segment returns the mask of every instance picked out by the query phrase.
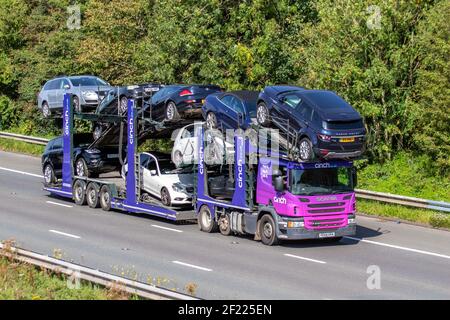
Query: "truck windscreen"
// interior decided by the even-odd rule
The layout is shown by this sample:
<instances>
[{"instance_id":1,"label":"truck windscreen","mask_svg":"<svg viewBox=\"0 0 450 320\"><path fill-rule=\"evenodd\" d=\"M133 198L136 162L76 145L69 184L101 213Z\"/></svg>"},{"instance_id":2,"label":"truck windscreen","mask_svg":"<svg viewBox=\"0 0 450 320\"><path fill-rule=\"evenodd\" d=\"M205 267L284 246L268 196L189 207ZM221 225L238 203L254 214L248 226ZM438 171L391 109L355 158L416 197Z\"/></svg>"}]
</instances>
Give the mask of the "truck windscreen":
<instances>
[{"instance_id":1,"label":"truck windscreen","mask_svg":"<svg viewBox=\"0 0 450 320\"><path fill-rule=\"evenodd\" d=\"M352 192L354 188L352 173L352 169L342 167L340 168L314 169L292 169L289 173L289 182L290 192L295 195L313 195L332 194Z\"/></svg>"}]
</instances>

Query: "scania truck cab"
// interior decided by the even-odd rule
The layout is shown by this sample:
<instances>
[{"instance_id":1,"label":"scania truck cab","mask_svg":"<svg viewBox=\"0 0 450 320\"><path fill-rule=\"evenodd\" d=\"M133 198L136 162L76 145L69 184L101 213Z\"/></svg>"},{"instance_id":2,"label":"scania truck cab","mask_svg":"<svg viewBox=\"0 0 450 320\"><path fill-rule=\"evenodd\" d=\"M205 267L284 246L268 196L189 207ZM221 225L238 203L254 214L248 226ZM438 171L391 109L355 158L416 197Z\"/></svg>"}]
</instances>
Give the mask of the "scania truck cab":
<instances>
[{"instance_id":1,"label":"scania truck cab","mask_svg":"<svg viewBox=\"0 0 450 320\"><path fill-rule=\"evenodd\" d=\"M273 245L282 240L317 239L327 239L338 242L343 236L356 234L355 213L355 197L356 171L351 161L299 162L273 155L258 155L256 163L250 161L251 156L249 139L241 136L235 136L234 163L230 165L210 166L205 162L203 131L198 134L199 140L199 156L195 207L200 229L206 232L212 232L218 229L223 235L238 234L250 234L267 245ZM233 196L227 199L212 196L209 192L209 175L221 175L226 173L233 178L234 186Z\"/></svg>"}]
</instances>

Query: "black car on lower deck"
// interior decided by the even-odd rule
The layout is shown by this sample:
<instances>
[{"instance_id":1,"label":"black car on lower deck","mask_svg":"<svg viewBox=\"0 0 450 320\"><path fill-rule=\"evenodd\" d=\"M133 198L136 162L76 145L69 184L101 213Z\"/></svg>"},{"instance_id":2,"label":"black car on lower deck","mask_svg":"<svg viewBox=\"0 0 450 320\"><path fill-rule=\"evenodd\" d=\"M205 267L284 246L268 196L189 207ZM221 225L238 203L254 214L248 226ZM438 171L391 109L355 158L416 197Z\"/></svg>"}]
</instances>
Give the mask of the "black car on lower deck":
<instances>
[{"instance_id":1,"label":"black car on lower deck","mask_svg":"<svg viewBox=\"0 0 450 320\"><path fill-rule=\"evenodd\" d=\"M150 100L150 104L143 109L144 117L157 121L161 121L165 120L170 121L188 117L197 118L202 118L201 109L206 97L210 94L222 91L220 87L216 85L168 85L163 88L153 95Z\"/></svg>"},{"instance_id":2,"label":"black car on lower deck","mask_svg":"<svg viewBox=\"0 0 450 320\"><path fill-rule=\"evenodd\" d=\"M118 151L118 146L90 147L93 140L91 133L78 133L73 135L73 154L74 174L80 176L97 177L99 174L119 170L121 166ZM41 161L44 178L46 184L55 183L57 179L62 178L63 150L63 138L60 136L49 141L42 156Z\"/></svg>"}]
</instances>

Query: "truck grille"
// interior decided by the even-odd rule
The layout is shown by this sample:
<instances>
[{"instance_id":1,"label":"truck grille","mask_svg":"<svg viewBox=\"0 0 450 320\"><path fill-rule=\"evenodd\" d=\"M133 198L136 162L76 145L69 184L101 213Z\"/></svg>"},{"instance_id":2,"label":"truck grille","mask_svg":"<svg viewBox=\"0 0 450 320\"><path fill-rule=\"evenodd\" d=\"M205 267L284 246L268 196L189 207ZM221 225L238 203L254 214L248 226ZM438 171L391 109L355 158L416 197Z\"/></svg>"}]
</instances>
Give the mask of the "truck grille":
<instances>
[{"instance_id":1,"label":"truck grille","mask_svg":"<svg viewBox=\"0 0 450 320\"><path fill-rule=\"evenodd\" d=\"M323 217L319 216L315 217L306 217L304 218L305 226L306 229L321 230L330 229L335 229L343 227L347 225L347 215L345 215L339 214L341 215L327 216Z\"/></svg>"},{"instance_id":2,"label":"truck grille","mask_svg":"<svg viewBox=\"0 0 450 320\"><path fill-rule=\"evenodd\" d=\"M327 202L329 203L324 203L308 204L308 211L306 211L310 214L331 213L335 212L337 213L344 212L345 210L345 202Z\"/></svg>"},{"instance_id":3,"label":"truck grille","mask_svg":"<svg viewBox=\"0 0 450 320\"><path fill-rule=\"evenodd\" d=\"M308 207L311 208L318 208L331 207L335 207L344 206L345 204L345 202L337 202L333 203L327 203L313 204L309 204Z\"/></svg>"},{"instance_id":4,"label":"truck grille","mask_svg":"<svg viewBox=\"0 0 450 320\"><path fill-rule=\"evenodd\" d=\"M308 212L312 214L323 213L344 212L343 211L346 209L344 207L338 208L322 209L308 210Z\"/></svg>"}]
</instances>

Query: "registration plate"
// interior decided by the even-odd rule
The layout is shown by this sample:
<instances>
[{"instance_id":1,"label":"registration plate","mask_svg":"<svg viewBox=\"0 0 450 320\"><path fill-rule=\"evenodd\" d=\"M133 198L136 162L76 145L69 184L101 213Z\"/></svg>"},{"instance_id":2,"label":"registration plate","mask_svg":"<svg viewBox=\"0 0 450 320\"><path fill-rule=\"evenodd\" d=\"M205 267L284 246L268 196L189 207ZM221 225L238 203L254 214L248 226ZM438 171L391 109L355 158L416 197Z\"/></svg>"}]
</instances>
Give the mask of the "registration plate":
<instances>
[{"instance_id":1,"label":"registration plate","mask_svg":"<svg viewBox=\"0 0 450 320\"><path fill-rule=\"evenodd\" d=\"M109 154L108 153L107 158L111 159L112 158L118 158L118 154Z\"/></svg>"},{"instance_id":2,"label":"registration plate","mask_svg":"<svg viewBox=\"0 0 450 320\"><path fill-rule=\"evenodd\" d=\"M349 137L351 138L342 138L338 141L345 143L354 142L355 140L355 138L353 137Z\"/></svg>"},{"instance_id":3,"label":"registration plate","mask_svg":"<svg viewBox=\"0 0 450 320\"><path fill-rule=\"evenodd\" d=\"M329 232L327 233L319 233L319 238L326 238L333 237L335 236L335 232Z\"/></svg>"}]
</instances>

